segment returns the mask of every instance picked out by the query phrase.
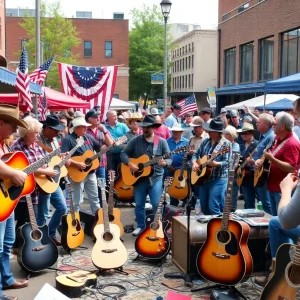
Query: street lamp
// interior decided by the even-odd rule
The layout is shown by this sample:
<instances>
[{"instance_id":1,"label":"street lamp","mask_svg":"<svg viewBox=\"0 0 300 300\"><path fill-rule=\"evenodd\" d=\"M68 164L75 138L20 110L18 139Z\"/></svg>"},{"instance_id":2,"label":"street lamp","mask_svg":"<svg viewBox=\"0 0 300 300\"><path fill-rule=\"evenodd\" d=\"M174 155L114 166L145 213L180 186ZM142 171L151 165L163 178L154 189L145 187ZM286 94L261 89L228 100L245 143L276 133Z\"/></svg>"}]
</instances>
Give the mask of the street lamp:
<instances>
[{"instance_id":1,"label":"street lamp","mask_svg":"<svg viewBox=\"0 0 300 300\"><path fill-rule=\"evenodd\" d=\"M164 99L164 107L166 110L167 106L167 75L168 77L167 70L168 55L167 50L167 23L169 14L171 9L172 3L170 0L162 0L160 4L161 6L161 10L164 17L164 26L165 24L164 33L164 83L163 87L164 93L163 91Z\"/></svg>"}]
</instances>

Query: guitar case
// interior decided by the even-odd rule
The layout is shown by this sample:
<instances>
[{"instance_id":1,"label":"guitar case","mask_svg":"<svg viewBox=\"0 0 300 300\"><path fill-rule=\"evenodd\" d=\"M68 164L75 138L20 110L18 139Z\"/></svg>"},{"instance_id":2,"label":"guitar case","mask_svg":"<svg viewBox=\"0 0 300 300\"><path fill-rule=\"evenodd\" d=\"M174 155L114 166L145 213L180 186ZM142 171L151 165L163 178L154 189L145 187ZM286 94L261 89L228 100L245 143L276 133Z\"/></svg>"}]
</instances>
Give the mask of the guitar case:
<instances>
[{"instance_id":1,"label":"guitar case","mask_svg":"<svg viewBox=\"0 0 300 300\"><path fill-rule=\"evenodd\" d=\"M165 220L169 220L167 221L172 222L172 218L178 216L183 216L185 213L185 208L183 207L179 207L170 205L166 205L163 214L163 219Z\"/></svg>"}]
</instances>

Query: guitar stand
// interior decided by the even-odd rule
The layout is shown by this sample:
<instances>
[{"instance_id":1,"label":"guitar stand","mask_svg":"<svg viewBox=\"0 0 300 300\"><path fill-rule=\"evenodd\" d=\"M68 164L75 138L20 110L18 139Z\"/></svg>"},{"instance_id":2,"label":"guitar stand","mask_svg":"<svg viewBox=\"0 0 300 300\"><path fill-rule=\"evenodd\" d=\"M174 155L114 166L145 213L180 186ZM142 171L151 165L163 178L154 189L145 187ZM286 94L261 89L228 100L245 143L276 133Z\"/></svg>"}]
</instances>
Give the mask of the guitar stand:
<instances>
[{"instance_id":1,"label":"guitar stand","mask_svg":"<svg viewBox=\"0 0 300 300\"><path fill-rule=\"evenodd\" d=\"M67 249L69 250L65 249L64 250L70 255L72 255L72 251L73 252L77 250L83 249L87 250L89 248L84 246L83 246L79 246L73 249Z\"/></svg>"},{"instance_id":2,"label":"guitar stand","mask_svg":"<svg viewBox=\"0 0 300 300\"><path fill-rule=\"evenodd\" d=\"M164 257L160 259L148 259L145 257L138 254L132 261L144 260L144 259L151 262L159 264L163 264L165 262L167 254L165 257Z\"/></svg>"},{"instance_id":3,"label":"guitar stand","mask_svg":"<svg viewBox=\"0 0 300 300\"><path fill-rule=\"evenodd\" d=\"M128 273L124 271L123 272L123 268L122 266L118 268L108 269L101 269L101 267L97 273L97 276L106 271L110 270L114 270L114 271L127 276L130 274Z\"/></svg>"},{"instance_id":4,"label":"guitar stand","mask_svg":"<svg viewBox=\"0 0 300 300\"><path fill-rule=\"evenodd\" d=\"M243 294L234 286L226 286L218 284L214 285L208 286L201 288L192 289L191 292L205 291L206 290L215 289L219 290L230 289L236 293L239 297L245 300L248 300L248 298Z\"/></svg>"},{"instance_id":5,"label":"guitar stand","mask_svg":"<svg viewBox=\"0 0 300 300\"><path fill-rule=\"evenodd\" d=\"M33 273L36 274L38 274L38 271L37 273L33 272L30 272L24 269L22 269L26 274L26 280L30 280L29 279ZM52 267L49 267L45 269L50 270L61 271L60 269Z\"/></svg>"}]
</instances>

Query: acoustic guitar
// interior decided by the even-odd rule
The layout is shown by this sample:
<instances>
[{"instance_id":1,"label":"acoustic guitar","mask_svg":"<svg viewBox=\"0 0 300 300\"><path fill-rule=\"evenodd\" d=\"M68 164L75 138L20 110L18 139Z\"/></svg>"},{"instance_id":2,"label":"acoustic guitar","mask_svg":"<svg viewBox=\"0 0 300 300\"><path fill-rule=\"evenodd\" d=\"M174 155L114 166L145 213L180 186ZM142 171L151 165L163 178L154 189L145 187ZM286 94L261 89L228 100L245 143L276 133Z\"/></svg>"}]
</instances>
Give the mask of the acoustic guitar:
<instances>
[{"instance_id":1,"label":"acoustic guitar","mask_svg":"<svg viewBox=\"0 0 300 300\"><path fill-rule=\"evenodd\" d=\"M117 269L122 267L126 262L128 258L128 254L126 249L120 239L120 228L115 224L109 223L108 205L106 201L105 188L105 184L104 180L101 180L101 188L102 202L103 212L104 224L99 224L94 227L94 233L96 240L96 242L92 250L92 261L95 266L101 270L106 269Z\"/></svg>"},{"instance_id":2,"label":"acoustic guitar","mask_svg":"<svg viewBox=\"0 0 300 300\"><path fill-rule=\"evenodd\" d=\"M7 165L15 169L22 170L28 175L25 182L23 186L15 186L9 178L4 176L4 177L0 179L0 222L4 221L11 215L15 208L20 198L24 196L29 195L34 191L36 183L33 173L51 160L51 158L61 153L61 149L59 148L50 153L44 157L40 160L32 164L29 163L28 159L23 152L18 151L13 153L9 153L2 156L1 158L5 163Z\"/></svg>"},{"instance_id":3,"label":"acoustic guitar","mask_svg":"<svg viewBox=\"0 0 300 300\"><path fill-rule=\"evenodd\" d=\"M236 174L237 181L237 185L240 186L242 185L245 178L249 178L251 175L250 167L248 167L246 166L247 162L246 158L249 157L251 157L256 151L257 153L257 149L255 145L256 144L250 144L249 147L251 147L248 152L248 156L243 158L243 162L241 164L238 168ZM254 148L254 149L251 148L255 147Z\"/></svg>"},{"instance_id":4,"label":"acoustic guitar","mask_svg":"<svg viewBox=\"0 0 300 300\"><path fill-rule=\"evenodd\" d=\"M35 176L36 182L39 186L44 192L49 194L55 192L57 189L59 185L61 178L66 176L68 172L65 166L65 164L71 157L79 147L81 147L84 143L84 139L81 137L76 140L77 143L75 147L62 159L58 156L53 157L50 161L48 165L48 166L53 168L57 173L58 174L54 177L50 177L45 175L39 175Z\"/></svg>"},{"instance_id":5,"label":"acoustic guitar","mask_svg":"<svg viewBox=\"0 0 300 300\"><path fill-rule=\"evenodd\" d=\"M83 243L84 239L84 231L81 225L80 221L80 217L79 213L74 211L74 209L72 195L73 190L70 183L68 178L66 176L65 178L66 186L67 186L70 203L70 213L62 216L61 222L62 224L61 238L61 242L63 247L66 251L69 251L78 247Z\"/></svg>"},{"instance_id":6,"label":"acoustic guitar","mask_svg":"<svg viewBox=\"0 0 300 300\"><path fill-rule=\"evenodd\" d=\"M76 167L73 165L67 166L68 172L68 176L75 182L81 182L86 178L90 171L97 169L99 166L99 162L98 158L102 157L101 156L112 148L126 142L128 137L124 136L115 140L113 144L103 149L99 152L95 154L92 150L88 150L82 155L78 156L74 156L73 155L72 160L76 162L85 163L86 167L85 169L81 170L80 170Z\"/></svg>"},{"instance_id":7,"label":"acoustic guitar","mask_svg":"<svg viewBox=\"0 0 300 300\"><path fill-rule=\"evenodd\" d=\"M167 189L172 183L173 177L168 177L165 181L163 192L155 215L150 215L146 216L145 223L145 229L141 231L137 238L135 242L135 248L137 253L142 256L149 259L162 259L167 255L170 250L170 243L166 230L169 224L168 220L162 222L162 214L163 204L167 190Z\"/></svg>"},{"instance_id":8,"label":"acoustic guitar","mask_svg":"<svg viewBox=\"0 0 300 300\"><path fill-rule=\"evenodd\" d=\"M230 207L232 188L235 172L239 159L239 154L233 152L230 164L229 179L224 210L222 218L214 218L209 221L207 227L207 238L199 252L197 258L197 269L201 276L208 280L221 285L233 286L250 276L253 268L253 261L247 243L248 237L250 232L250 228L248 224L230 219Z\"/></svg>"},{"instance_id":9,"label":"acoustic guitar","mask_svg":"<svg viewBox=\"0 0 300 300\"><path fill-rule=\"evenodd\" d=\"M283 244L278 248L276 256L275 270L273 275L265 287L261 295L260 299L263 300L280 299L285 300L293 300L297 299L296 296L297 289L300 289L300 238L298 238L297 244Z\"/></svg>"},{"instance_id":10,"label":"acoustic guitar","mask_svg":"<svg viewBox=\"0 0 300 300\"><path fill-rule=\"evenodd\" d=\"M114 184L114 188L117 195L117 197L118 201L125 202L132 202L134 199L134 187L132 186L126 185L123 181L121 171L121 163L118 167L118 176L115 181Z\"/></svg>"},{"instance_id":11,"label":"acoustic guitar","mask_svg":"<svg viewBox=\"0 0 300 300\"><path fill-rule=\"evenodd\" d=\"M191 175L191 184L194 185L200 185L204 183L212 174L213 170L213 167L209 166L209 162L210 163L218 157L230 151L230 147L229 146L221 148L215 155L210 157L206 155L205 155L197 160L197 164L199 165L199 170L197 171L192 170Z\"/></svg>"},{"instance_id":12,"label":"acoustic guitar","mask_svg":"<svg viewBox=\"0 0 300 300\"><path fill-rule=\"evenodd\" d=\"M82 296L85 292L85 287L91 287L91 286L95 287L97 284L97 276L94 274L90 272L86 271L77 271L70 274L66 274L57 276L56 279L56 289L68 297L73 298L78 298Z\"/></svg>"},{"instance_id":13,"label":"acoustic guitar","mask_svg":"<svg viewBox=\"0 0 300 300\"><path fill-rule=\"evenodd\" d=\"M169 196L177 199L180 200L187 198L189 192L188 177L188 173L186 169L187 160L189 152L186 152L184 156L182 164L180 169L174 171L174 178L172 183L170 187L168 188L168 192Z\"/></svg>"},{"instance_id":14,"label":"acoustic guitar","mask_svg":"<svg viewBox=\"0 0 300 300\"><path fill-rule=\"evenodd\" d=\"M131 171L129 166L124 164L123 162L121 165L121 171L123 180L125 184L131 186L137 183L139 179L150 176L154 173L153 165L157 163L162 159L170 158L173 154L178 153L182 153L187 151L187 146L177 147L176 149L161 156L154 157L150 160L147 154L143 155L138 158L131 158L129 159L130 163L136 164L138 166L138 170L135 172Z\"/></svg>"},{"instance_id":15,"label":"acoustic guitar","mask_svg":"<svg viewBox=\"0 0 300 300\"><path fill-rule=\"evenodd\" d=\"M49 236L48 231L48 226L44 225L40 227L37 225L34 211L31 199L31 197L27 195L26 200L27 205L30 219L30 223L27 223L17 229L17 236L19 240L19 248L17 258L18 262L21 267L29 272L38 272L49 268L55 264L58 258L58 251L57 247L54 242Z\"/></svg>"},{"instance_id":16,"label":"acoustic guitar","mask_svg":"<svg viewBox=\"0 0 300 300\"><path fill-rule=\"evenodd\" d=\"M115 171L111 170L108 171L109 175L109 193L108 206L108 210L109 220L110 224L115 224L119 227L120 231L120 235L121 237L124 233L124 228L120 218L121 218L121 213L119 209L118 208L114 208L114 194L113 196L114 191L114 187ZM104 224L104 216L103 209L101 208L96 211L95 216L96 225L99 224ZM102 180L98 179L98 184L101 188L101 181Z\"/></svg>"},{"instance_id":17,"label":"acoustic guitar","mask_svg":"<svg viewBox=\"0 0 300 300\"><path fill-rule=\"evenodd\" d=\"M262 163L261 167L257 169L254 170L254 187L263 187L266 182L268 178L269 177L271 164L269 160L266 160L265 155L262 155L262 156L260 159ZM275 142L275 140L272 140L266 147L266 151L270 150L273 146Z\"/></svg>"}]
</instances>

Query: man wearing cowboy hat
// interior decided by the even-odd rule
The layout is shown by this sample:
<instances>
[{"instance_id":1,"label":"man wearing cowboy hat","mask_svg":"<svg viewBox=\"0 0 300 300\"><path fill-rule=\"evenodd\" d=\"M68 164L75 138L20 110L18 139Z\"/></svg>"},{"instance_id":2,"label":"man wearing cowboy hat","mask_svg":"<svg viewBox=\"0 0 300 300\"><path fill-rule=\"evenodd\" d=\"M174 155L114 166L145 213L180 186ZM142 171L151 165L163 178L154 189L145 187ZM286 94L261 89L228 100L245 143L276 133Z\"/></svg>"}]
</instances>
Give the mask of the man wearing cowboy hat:
<instances>
[{"instance_id":1,"label":"man wearing cowboy hat","mask_svg":"<svg viewBox=\"0 0 300 300\"><path fill-rule=\"evenodd\" d=\"M14 212L8 219L0 223L0 298L6 300L15 300L19 299L16 297L4 295L2 291L4 289L14 289L23 288L28 285L28 280L16 280L13 275L10 269L10 252L15 239L14 218ZM18 126L28 129L28 125L23 120L19 120L19 108L9 105L0 105L0 157L7 153L11 152L9 148L5 143L5 140L9 138L12 134L16 132ZM0 162L0 178L5 179L10 179L16 186L20 186L24 184L26 180L27 174L23 171L14 169L5 164L1 159Z\"/></svg>"},{"instance_id":2,"label":"man wearing cowboy hat","mask_svg":"<svg viewBox=\"0 0 300 300\"><path fill-rule=\"evenodd\" d=\"M142 128L143 134L135 137L128 143L121 153L121 161L130 167L131 171L134 172L138 170L138 166L132 163L130 163L129 158L137 158L145 154L146 154L150 157L157 156L161 156L169 152L169 148L167 142L163 139L154 134L154 128L161 125L157 124L153 115L146 115L143 121L136 122ZM164 168L167 164L165 160L161 160L156 164L154 166L154 174L150 177L143 178L134 185L134 198L136 203L135 210L137 222L137 227L132 235L137 236L145 226L145 206L147 194L149 194L151 205L152 203L153 213L156 213L162 192L163 176Z\"/></svg>"},{"instance_id":3,"label":"man wearing cowboy hat","mask_svg":"<svg viewBox=\"0 0 300 300\"><path fill-rule=\"evenodd\" d=\"M196 151L199 147L203 140L209 137L207 132L204 130L202 124L203 126L204 121L201 117L197 116L193 118L191 125L193 129L194 136L190 138L189 147L189 155L194 155Z\"/></svg>"},{"instance_id":4,"label":"man wearing cowboy hat","mask_svg":"<svg viewBox=\"0 0 300 300\"><path fill-rule=\"evenodd\" d=\"M138 126L137 121L143 120L141 119L143 118L138 112L134 112L127 120L128 127L130 128L130 132L129 130L125 135L127 138L127 143L136 136L137 136L143 133L140 127Z\"/></svg>"},{"instance_id":5,"label":"man wearing cowboy hat","mask_svg":"<svg viewBox=\"0 0 300 300\"><path fill-rule=\"evenodd\" d=\"M228 176L229 160L230 154L228 152L221 155L207 165L213 167L212 175L199 187L199 197L202 211L205 215L220 214L223 210L225 199L225 193L227 188ZM231 147L231 143L227 140L223 139L221 135L224 129L224 122L217 118L210 120L210 123L203 123L203 128L208 132L209 138L203 141L192 158L193 171L199 171L199 165L197 164L197 160L205 155L211 155L218 152L223 147ZM219 149L220 143L221 147Z\"/></svg>"},{"instance_id":6,"label":"man wearing cowboy hat","mask_svg":"<svg viewBox=\"0 0 300 300\"><path fill-rule=\"evenodd\" d=\"M61 147L62 153L68 152L76 146L78 137L83 137L85 141L84 145L83 145L76 150L72 156L81 156L88 150L99 152L101 148L101 144L92 136L87 134L87 127L91 126L91 124L87 123L84 117L78 117L73 120L72 123L73 132L67 136L62 140L62 145ZM75 212L79 212L80 207L80 203L83 202L83 190L87 195L88 199L90 203L90 207L93 214L100 208L98 193L97 177L96 176L95 170L92 170L82 182L75 182L70 179L70 182L73 190L72 195L73 203ZM81 162L77 162L71 159L69 161L70 165L74 166L80 170L83 170L87 167L85 163Z\"/></svg>"}]
</instances>

